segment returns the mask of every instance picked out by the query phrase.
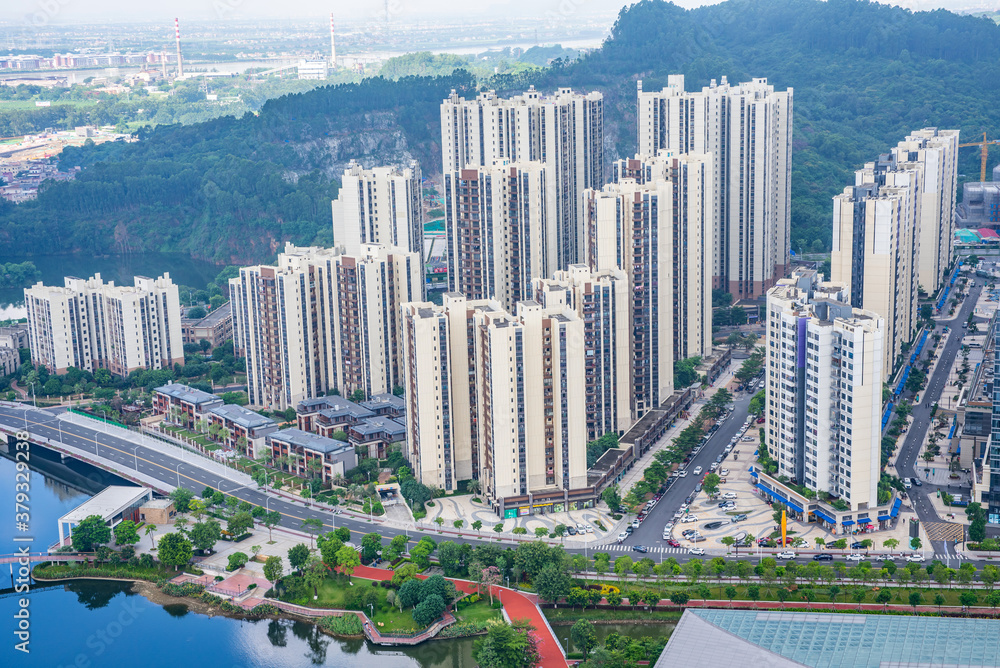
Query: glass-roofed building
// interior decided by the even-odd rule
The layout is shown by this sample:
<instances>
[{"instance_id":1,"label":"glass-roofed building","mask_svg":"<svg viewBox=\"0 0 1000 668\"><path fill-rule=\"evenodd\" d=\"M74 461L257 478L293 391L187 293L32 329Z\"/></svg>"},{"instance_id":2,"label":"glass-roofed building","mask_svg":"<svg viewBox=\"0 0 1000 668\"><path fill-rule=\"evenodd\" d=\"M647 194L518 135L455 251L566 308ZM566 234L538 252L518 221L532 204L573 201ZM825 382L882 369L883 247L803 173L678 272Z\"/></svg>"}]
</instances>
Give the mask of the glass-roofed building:
<instances>
[{"instance_id":1,"label":"glass-roofed building","mask_svg":"<svg viewBox=\"0 0 1000 668\"><path fill-rule=\"evenodd\" d=\"M672 666L729 667L734 665L785 668L806 666L814 668L912 668L936 666L982 668L1000 665L1000 620L886 615L840 614L720 609L687 609L654 667Z\"/></svg>"}]
</instances>

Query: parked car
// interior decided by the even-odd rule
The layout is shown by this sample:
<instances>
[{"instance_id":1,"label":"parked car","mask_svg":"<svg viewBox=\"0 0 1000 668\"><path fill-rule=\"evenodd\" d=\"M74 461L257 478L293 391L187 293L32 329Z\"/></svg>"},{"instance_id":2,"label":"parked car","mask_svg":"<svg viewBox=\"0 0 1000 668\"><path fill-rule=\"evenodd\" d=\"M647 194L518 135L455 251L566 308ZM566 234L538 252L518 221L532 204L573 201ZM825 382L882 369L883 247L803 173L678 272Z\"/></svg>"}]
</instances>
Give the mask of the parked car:
<instances>
[{"instance_id":1,"label":"parked car","mask_svg":"<svg viewBox=\"0 0 1000 668\"><path fill-rule=\"evenodd\" d=\"M910 489L912 488L912 484L908 479L904 479L903 484L905 489Z\"/></svg>"},{"instance_id":2,"label":"parked car","mask_svg":"<svg viewBox=\"0 0 1000 668\"><path fill-rule=\"evenodd\" d=\"M700 534L695 534L695 535L689 538L688 537L689 542L697 543L698 542L702 542L706 541L706 538Z\"/></svg>"},{"instance_id":3,"label":"parked car","mask_svg":"<svg viewBox=\"0 0 1000 668\"><path fill-rule=\"evenodd\" d=\"M818 554L813 557L813 561L833 561L833 555L829 554Z\"/></svg>"},{"instance_id":4,"label":"parked car","mask_svg":"<svg viewBox=\"0 0 1000 668\"><path fill-rule=\"evenodd\" d=\"M632 549L637 552L643 553L647 553L648 552L648 548L642 545L635 545Z\"/></svg>"},{"instance_id":5,"label":"parked car","mask_svg":"<svg viewBox=\"0 0 1000 668\"><path fill-rule=\"evenodd\" d=\"M588 527L582 523L577 523L576 527L578 531L578 532L582 533L586 531Z\"/></svg>"},{"instance_id":6,"label":"parked car","mask_svg":"<svg viewBox=\"0 0 1000 668\"><path fill-rule=\"evenodd\" d=\"M751 442L755 439L751 436L743 436L741 440L745 442Z\"/></svg>"},{"instance_id":7,"label":"parked car","mask_svg":"<svg viewBox=\"0 0 1000 668\"><path fill-rule=\"evenodd\" d=\"M700 521L698 517L694 515L686 515L682 520L682 522L687 523L695 522Z\"/></svg>"},{"instance_id":8,"label":"parked car","mask_svg":"<svg viewBox=\"0 0 1000 668\"><path fill-rule=\"evenodd\" d=\"M730 473L729 469L724 468L720 471L720 475L722 476L726 476Z\"/></svg>"},{"instance_id":9,"label":"parked car","mask_svg":"<svg viewBox=\"0 0 1000 668\"><path fill-rule=\"evenodd\" d=\"M682 537L687 538L692 535L694 535L698 533L699 532L695 529L687 529L681 532Z\"/></svg>"},{"instance_id":10,"label":"parked car","mask_svg":"<svg viewBox=\"0 0 1000 668\"><path fill-rule=\"evenodd\" d=\"M685 503L685 505L689 505L693 502L694 496L693 494L686 496Z\"/></svg>"},{"instance_id":11,"label":"parked car","mask_svg":"<svg viewBox=\"0 0 1000 668\"><path fill-rule=\"evenodd\" d=\"M617 543L621 543L628 537L628 533L626 532L622 532L618 535L617 539Z\"/></svg>"},{"instance_id":12,"label":"parked car","mask_svg":"<svg viewBox=\"0 0 1000 668\"><path fill-rule=\"evenodd\" d=\"M733 501L728 501L721 507L725 510L728 510L735 509L737 504Z\"/></svg>"},{"instance_id":13,"label":"parked car","mask_svg":"<svg viewBox=\"0 0 1000 668\"><path fill-rule=\"evenodd\" d=\"M703 488L702 484L697 484L695 488L695 493L697 493L701 492Z\"/></svg>"},{"instance_id":14,"label":"parked car","mask_svg":"<svg viewBox=\"0 0 1000 668\"><path fill-rule=\"evenodd\" d=\"M727 492L722 495L723 500L724 499L736 499L738 495L734 492Z\"/></svg>"},{"instance_id":15,"label":"parked car","mask_svg":"<svg viewBox=\"0 0 1000 668\"><path fill-rule=\"evenodd\" d=\"M747 514L738 514L740 515L736 515L733 519L734 522L738 522L745 521L749 518Z\"/></svg>"},{"instance_id":16,"label":"parked car","mask_svg":"<svg viewBox=\"0 0 1000 668\"><path fill-rule=\"evenodd\" d=\"M629 535L634 532L634 528L631 526L633 525L629 525L625 527L625 533Z\"/></svg>"},{"instance_id":17,"label":"parked car","mask_svg":"<svg viewBox=\"0 0 1000 668\"><path fill-rule=\"evenodd\" d=\"M921 562L925 561L925 557L922 554L914 553L913 554L906 556L906 561L911 562Z\"/></svg>"},{"instance_id":18,"label":"parked car","mask_svg":"<svg viewBox=\"0 0 1000 668\"><path fill-rule=\"evenodd\" d=\"M793 551L784 551L776 554L776 558L781 559L795 559L797 554Z\"/></svg>"},{"instance_id":19,"label":"parked car","mask_svg":"<svg viewBox=\"0 0 1000 668\"><path fill-rule=\"evenodd\" d=\"M702 556L706 554L704 548L694 547L688 549L688 553L692 555Z\"/></svg>"},{"instance_id":20,"label":"parked car","mask_svg":"<svg viewBox=\"0 0 1000 668\"><path fill-rule=\"evenodd\" d=\"M712 462L709 468L713 472L718 468L719 464L718 462Z\"/></svg>"},{"instance_id":21,"label":"parked car","mask_svg":"<svg viewBox=\"0 0 1000 668\"><path fill-rule=\"evenodd\" d=\"M846 560L858 562L863 561L866 559L865 555L858 553L853 553L846 556Z\"/></svg>"},{"instance_id":22,"label":"parked car","mask_svg":"<svg viewBox=\"0 0 1000 668\"><path fill-rule=\"evenodd\" d=\"M863 542L857 541L858 542L853 542L851 545L851 549L854 550L865 549L865 546Z\"/></svg>"},{"instance_id":23,"label":"parked car","mask_svg":"<svg viewBox=\"0 0 1000 668\"><path fill-rule=\"evenodd\" d=\"M763 417L761 417L757 419L756 423L759 424L764 424L765 420L765 418Z\"/></svg>"},{"instance_id":24,"label":"parked car","mask_svg":"<svg viewBox=\"0 0 1000 668\"><path fill-rule=\"evenodd\" d=\"M577 529L573 526L567 526L566 529L566 533L569 535L575 535L578 533Z\"/></svg>"},{"instance_id":25,"label":"parked car","mask_svg":"<svg viewBox=\"0 0 1000 668\"><path fill-rule=\"evenodd\" d=\"M676 519L680 519L683 515L684 514L682 511L678 510L673 514L673 518Z\"/></svg>"},{"instance_id":26,"label":"parked car","mask_svg":"<svg viewBox=\"0 0 1000 668\"><path fill-rule=\"evenodd\" d=\"M639 528L640 524L640 520L636 518L631 524L631 528L635 529Z\"/></svg>"},{"instance_id":27,"label":"parked car","mask_svg":"<svg viewBox=\"0 0 1000 668\"><path fill-rule=\"evenodd\" d=\"M697 466L693 471L694 476L695 475L699 475L701 474L703 470L701 466Z\"/></svg>"}]
</instances>

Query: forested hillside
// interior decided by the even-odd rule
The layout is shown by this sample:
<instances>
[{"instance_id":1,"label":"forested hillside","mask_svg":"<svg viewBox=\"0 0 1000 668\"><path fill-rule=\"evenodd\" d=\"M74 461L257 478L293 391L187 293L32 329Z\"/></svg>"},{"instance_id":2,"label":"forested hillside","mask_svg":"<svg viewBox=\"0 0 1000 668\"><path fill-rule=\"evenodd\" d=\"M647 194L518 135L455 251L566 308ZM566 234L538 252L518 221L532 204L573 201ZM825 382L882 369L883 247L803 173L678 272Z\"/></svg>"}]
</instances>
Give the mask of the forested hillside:
<instances>
[{"instance_id":1,"label":"forested hillside","mask_svg":"<svg viewBox=\"0 0 1000 668\"><path fill-rule=\"evenodd\" d=\"M961 129L964 142L985 131L992 137L1000 136L1000 30L991 20L939 11L918 13L873 2L849 0L736 0L688 11L658 0L647 0L622 11L610 38L602 49L570 67L549 72L547 85L568 84L602 89L607 95L605 116L619 155L629 155L635 148L635 80L642 77L646 91L663 86L669 73L685 73L688 89L707 85L710 79L727 75L730 82L764 76L779 89L795 88L792 200L792 246L795 251L827 249L831 234L832 197L853 181L853 170L895 144L909 130L930 126ZM975 149L962 149L959 172L978 181L978 154Z\"/></svg>"},{"instance_id":2,"label":"forested hillside","mask_svg":"<svg viewBox=\"0 0 1000 668\"><path fill-rule=\"evenodd\" d=\"M777 88L795 87L795 126L793 163L792 244L795 251L824 250L830 239L831 198L853 180L853 170L895 144L909 130L929 126L960 128L966 141L983 132L1000 137L1000 28L992 20L939 11L920 13L857 0L736 0L688 11L658 0L647 0L622 11L605 46L581 60L537 72L496 78L485 83L507 93L534 83L547 91L560 84L605 92L609 158L630 155L635 149L635 80L641 77L647 90L662 86L670 73L685 73L689 90L725 75L733 82L765 75ZM269 259L283 240L320 243L329 240L330 206L338 169L352 157L369 164L417 158L427 174L439 170L439 104L452 88L472 96L478 83L461 69L446 77L405 77L395 82L377 79L292 95L267 103L258 116L218 119L198 125L159 127L134 144L108 144L67 152L65 162L86 167L76 182L50 184L35 203L0 208L0 241L28 252L48 251L110 253L134 250L181 250L229 264ZM974 149L964 149L959 172L978 179L978 159Z\"/></svg>"}]
</instances>

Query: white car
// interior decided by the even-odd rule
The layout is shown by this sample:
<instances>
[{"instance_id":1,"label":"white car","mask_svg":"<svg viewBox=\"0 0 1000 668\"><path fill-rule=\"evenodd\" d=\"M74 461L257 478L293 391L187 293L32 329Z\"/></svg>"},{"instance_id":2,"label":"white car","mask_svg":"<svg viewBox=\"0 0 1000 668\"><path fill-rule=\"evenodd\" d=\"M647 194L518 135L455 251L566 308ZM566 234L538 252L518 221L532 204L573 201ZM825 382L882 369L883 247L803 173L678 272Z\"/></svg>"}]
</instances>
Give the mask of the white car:
<instances>
[{"instance_id":1,"label":"white car","mask_svg":"<svg viewBox=\"0 0 1000 668\"><path fill-rule=\"evenodd\" d=\"M857 553L846 555L845 559L849 561L854 561L858 562L863 561L866 559L865 555Z\"/></svg>"},{"instance_id":2,"label":"white car","mask_svg":"<svg viewBox=\"0 0 1000 668\"><path fill-rule=\"evenodd\" d=\"M721 476L725 476L729 475L730 472L729 469L723 468L720 472Z\"/></svg>"},{"instance_id":3,"label":"white car","mask_svg":"<svg viewBox=\"0 0 1000 668\"><path fill-rule=\"evenodd\" d=\"M781 559L795 559L797 554L793 551L786 551L775 554L776 558Z\"/></svg>"},{"instance_id":4,"label":"white car","mask_svg":"<svg viewBox=\"0 0 1000 668\"><path fill-rule=\"evenodd\" d=\"M688 474L687 470L682 470L678 471L678 476L679 478L683 478L687 476Z\"/></svg>"},{"instance_id":5,"label":"white car","mask_svg":"<svg viewBox=\"0 0 1000 668\"><path fill-rule=\"evenodd\" d=\"M904 487L904 488L908 490L912 488L912 484L908 479L904 479L903 483Z\"/></svg>"},{"instance_id":6,"label":"white car","mask_svg":"<svg viewBox=\"0 0 1000 668\"><path fill-rule=\"evenodd\" d=\"M623 532L618 535L617 540L618 543L622 543L627 537L628 533Z\"/></svg>"},{"instance_id":7,"label":"white car","mask_svg":"<svg viewBox=\"0 0 1000 668\"><path fill-rule=\"evenodd\" d=\"M673 515L674 520L679 519L682 517L684 513L682 511L678 510Z\"/></svg>"},{"instance_id":8,"label":"white car","mask_svg":"<svg viewBox=\"0 0 1000 668\"><path fill-rule=\"evenodd\" d=\"M911 562L921 562L925 561L925 557L920 554L915 553L910 555L906 556L906 561Z\"/></svg>"},{"instance_id":9,"label":"white car","mask_svg":"<svg viewBox=\"0 0 1000 668\"><path fill-rule=\"evenodd\" d=\"M682 522L687 523L695 522L700 521L698 517L694 515L686 515L682 520Z\"/></svg>"},{"instance_id":10,"label":"white car","mask_svg":"<svg viewBox=\"0 0 1000 668\"><path fill-rule=\"evenodd\" d=\"M736 499L738 495L734 492L726 492L726 493L722 495L722 498L727 500L731 500Z\"/></svg>"},{"instance_id":11,"label":"white car","mask_svg":"<svg viewBox=\"0 0 1000 668\"><path fill-rule=\"evenodd\" d=\"M792 543L795 548L807 550L811 548L811 546L808 540L799 538L801 539L797 539Z\"/></svg>"},{"instance_id":12,"label":"white car","mask_svg":"<svg viewBox=\"0 0 1000 668\"><path fill-rule=\"evenodd\" d=\"M593 527L589 526L586 527L586 532L590 534L596 533Z\"/></svg>"},{"instance_id":13,"label":"white car","mask_svg":"<svg viewBox=\"0 0 1000 668\"><path fill-rule=\"evenodd\" d=\"M688 554L702 556L706 554L704 548L694 547L688 549Z\"/></svg>"},{"instance_id":14,"label":"white car","mask_svg":"<svg viewBox=\"0 0 1000 668\"><path fill-rule=\"evenodd\" d=\"M637 529L640 525L640 522L637 518L635 521L634 519L631 525L633 529Z\"/></svg>"},{"instance_id":15,"label":"white car","mask_svg":"<svg viewBox=\"0 0 1000 668\"><path fill-rule=\"evenodd\" d=\"M725 449L725 453L728 453L732 451L733 449L733 444L729 444L731 445L727 445Z\"/></svg>"},{"instance_id":16,"label":"white car","mask_svg":"<svg viewBox=\"0 0 1000 668\"><path fill-rule=\"evenodd\" d=\"M693 474L696 475L700 475L702 472L703 469L700 465L693 470Z\"/></svg>"},{"instance_id":17,"label":"white car","mask_svg":"<svg viewBox=\"0 0 1000 668\"><path fill-rule=\"evenodd\" d=\"M718 462L712 462L709 468L711 469L709 470L714 472L718 467L719 466Z\"/></svg>"},{"instance_id":18,"label":"white car","mask_svg":"<svg viewBox=\"0 0 1000 668\"><path fill-rule=\"evenodd\" d=\"M667 522L664 526L664 531L667 532L671 530L675 525L674 522Z\"/></svg>"}]
</instances>

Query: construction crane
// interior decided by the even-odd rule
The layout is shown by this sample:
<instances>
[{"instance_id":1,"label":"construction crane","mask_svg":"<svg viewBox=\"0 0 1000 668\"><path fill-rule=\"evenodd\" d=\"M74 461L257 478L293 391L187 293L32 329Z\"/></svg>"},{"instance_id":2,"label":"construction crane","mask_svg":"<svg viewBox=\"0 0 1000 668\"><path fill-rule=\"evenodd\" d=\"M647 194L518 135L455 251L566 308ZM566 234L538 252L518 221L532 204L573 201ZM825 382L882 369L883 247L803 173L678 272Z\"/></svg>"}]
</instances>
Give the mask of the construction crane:
<instances>
[{"instance_id":1,"label":"construction crane","mask_svg":"<svg viewBox=\"0 0 1000 668\"><path fill-rule=\"evenodd\" d=\"M986 176L988 152L988 146L992 144L1000 144L1000 140L986 140L986 133L984 133L982 142L963 143L959 145L960 148L978 146L981 150L981 177L980 182L986 182Z\"/></svg>"}]
</instances>

